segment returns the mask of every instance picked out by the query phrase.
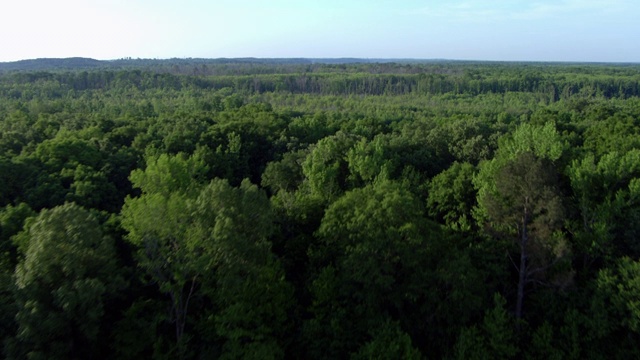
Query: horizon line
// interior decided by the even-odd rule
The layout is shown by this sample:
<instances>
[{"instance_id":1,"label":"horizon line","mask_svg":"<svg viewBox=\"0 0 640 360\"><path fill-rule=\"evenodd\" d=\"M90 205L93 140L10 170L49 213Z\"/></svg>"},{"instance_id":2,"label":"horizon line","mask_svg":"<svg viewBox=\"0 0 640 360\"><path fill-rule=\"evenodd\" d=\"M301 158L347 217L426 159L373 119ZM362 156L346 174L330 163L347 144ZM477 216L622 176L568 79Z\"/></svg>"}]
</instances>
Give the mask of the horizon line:
<instances>
[{"instance_id":1,"label":"horizon line","mask_svg":"<svg viewBox=\"0 0 640 360\"><path fill-rule=\"evenodd\" d=\"M101 59L89 57L77 56L69 57L47 57L29 58L17 60L0 61L0 64L16 63L23 62L43 60L67 60L78 59L103 62L130 61L156 61L179 60L313 60L318 60L322 61L329 60L335 61L344 60L354 61L361 60L365 61L378 62L382 61L387 62L399 61L408 62L481 62L504 63L554 63L577 64L640 64L640 61L605 61L583 60L523 60L469 59L443 58L398 57L358 57L350 56L328 57L258 57L254 56L236 57L178 57L156 58L126 57L107 59Z\"/></svg>"}]
</instances>

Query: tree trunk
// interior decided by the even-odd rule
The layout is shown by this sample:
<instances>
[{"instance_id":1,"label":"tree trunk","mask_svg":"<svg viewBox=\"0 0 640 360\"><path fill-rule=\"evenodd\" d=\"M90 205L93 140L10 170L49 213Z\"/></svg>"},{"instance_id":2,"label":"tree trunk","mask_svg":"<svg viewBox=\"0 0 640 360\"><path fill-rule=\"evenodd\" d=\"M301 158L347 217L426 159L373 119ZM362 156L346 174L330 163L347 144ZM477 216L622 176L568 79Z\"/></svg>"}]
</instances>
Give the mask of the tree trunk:
<instances>
[{"instance_id":1,"label":"tree trunk","mask_svg":"<svg viewBox=\"0 0 640 360\"><path fill-rule=\"evenodd\" d=\"M525 274L526 270L526 253L521 243L520 267L519 270L519 278L517 296L516 312L515 314L517 320L520 320L522 316L522 312L524 295L524 289L526 278Z\"/></svg>"},{"instance_id":2,"label":"tree trunk","mask_svg":"<svg viewBox=\"0 0 640 360\"><path fill-rule=\"evenodd\" d=\"M526 248L528 239L527 229L528 215L527 207L525 205L522 221L522 233L520 241L520 256L519 277L517 295L516 311L515 314L517 320L520 320L522 317L522 312L524 296L524 288L527 281L527 275L526 277L527 268L526 264L527 256L527 252Z\"/></svg>"}]
</instances>

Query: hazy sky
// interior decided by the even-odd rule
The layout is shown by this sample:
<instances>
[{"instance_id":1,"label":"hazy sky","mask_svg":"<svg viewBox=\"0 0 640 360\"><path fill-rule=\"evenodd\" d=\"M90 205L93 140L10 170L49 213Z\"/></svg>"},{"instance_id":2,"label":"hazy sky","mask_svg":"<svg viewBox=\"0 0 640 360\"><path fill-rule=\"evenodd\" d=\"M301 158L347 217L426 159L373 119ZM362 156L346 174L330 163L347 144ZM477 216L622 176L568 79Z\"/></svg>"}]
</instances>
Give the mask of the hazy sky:
<instances>
[{"instance_id":1,"label":"hazy sky","mask_svg":"<svg viewBox=\"0 0 640 360\"><path fill-rule=\"evenodd\" d=\"M0 5L0 61L48 57L90 57L98 59L196 57L287 57L434 58L488 60L597 61L640 62L640 2L636 0L387 0L65 0L4 0Z\"/></svg>"}]
</instances>

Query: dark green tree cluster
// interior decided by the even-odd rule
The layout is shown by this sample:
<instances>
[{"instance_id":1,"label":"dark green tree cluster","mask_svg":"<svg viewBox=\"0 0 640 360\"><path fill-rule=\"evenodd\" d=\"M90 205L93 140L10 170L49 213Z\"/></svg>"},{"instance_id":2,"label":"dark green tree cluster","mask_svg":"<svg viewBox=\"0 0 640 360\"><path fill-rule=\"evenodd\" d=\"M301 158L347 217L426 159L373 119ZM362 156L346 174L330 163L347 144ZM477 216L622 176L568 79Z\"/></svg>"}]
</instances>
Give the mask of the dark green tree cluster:
<instances>
[{"instance_id":1,"label":"dark green tree cluster","mask_svg":"<svg viewBox=\"0 0 640 360\"><path fill-rule=\"evenodd\" d=\"M122 68L0 73L0 333L4 357L10 359L405 359L597 359L640 358L640 68L634 65L471 63L392 63L206 62L195 60L132 68L136 61L122 60Z\"/></svg>"}]
</instances>

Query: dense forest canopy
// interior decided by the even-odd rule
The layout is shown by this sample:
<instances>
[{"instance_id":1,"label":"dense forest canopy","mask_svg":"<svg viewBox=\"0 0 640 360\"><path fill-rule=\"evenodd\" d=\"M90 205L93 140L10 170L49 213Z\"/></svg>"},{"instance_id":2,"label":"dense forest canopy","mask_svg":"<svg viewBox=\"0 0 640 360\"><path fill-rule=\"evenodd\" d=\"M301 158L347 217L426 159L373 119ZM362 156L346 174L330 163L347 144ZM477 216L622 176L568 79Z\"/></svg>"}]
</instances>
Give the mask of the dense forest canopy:
<instances>
[{"instance_id":1,"label":"dense forest canopy","mask_svg":"<svg viewBox=\"0 0 640 360\"><path fill-rule=\"evenodd\" d=\"M372 61L357 60L178 59L162 61L123 59L109 64L80 58L0 65L0 333L6 359L249 358L259 359L486 358L541 359L640 358L640 65L606 64Z\"/></svg>"}]
</instances>

